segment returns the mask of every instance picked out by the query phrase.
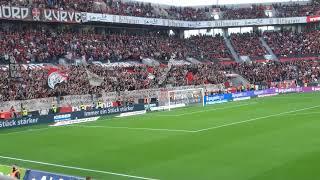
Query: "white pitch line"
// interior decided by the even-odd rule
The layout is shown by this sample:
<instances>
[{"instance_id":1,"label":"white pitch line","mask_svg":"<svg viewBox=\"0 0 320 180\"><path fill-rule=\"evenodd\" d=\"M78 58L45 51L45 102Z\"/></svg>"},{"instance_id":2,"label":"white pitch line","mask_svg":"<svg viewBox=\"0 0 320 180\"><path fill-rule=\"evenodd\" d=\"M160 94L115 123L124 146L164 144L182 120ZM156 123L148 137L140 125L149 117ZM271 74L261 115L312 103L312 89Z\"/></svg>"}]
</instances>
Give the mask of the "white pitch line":
<instances>
[{"instance_id":1,"label":"white pitch line","mask_svg":"<svg viewBox=\"0 0 320 180\"><path fill-rule=\"evenodd\" d=\"M35 164L39 164L48 166L59 167L69 169L84 171L89 172L93 172L97 173L113 175L118 176L126 177L135 179L152 180L159 180L159 179L143 177L139 176L135 176L126 174L110 172L109 171L105 171L90 169L75 167L62 165L50 163L43 162L30 160L16 158L12 157L0 156L0 160L1 158L3 159L16 160L14 161L26 162Z\"/></svg>"},{"instance_id":2,"label":"white pitch line","mask_svg":"<svg viewBox=\"0 0 320 180\"><path fill-rule=\"evenodd\" d=\"M289 114L296 112L304 111L307 110L316 108L320 107L320 105L316 106L305 108L300 109L296 110L288 111L276 114L260 117L246 120L237 122L231 123L226 124L212 127L207 128L194 131L194 132L198 133L197 132L209 131L208 130L216 129L220 128L234 125L239 124L250 122L262 119L266 119L267 118L279 116Z\"/></svg>"},{"instance_id":3,"label":"white pitch line","mask_svg":"<svg viewBox=\"0 0 320 180\"><path fill-rule=\"evenodd\" d=\"M8 135L17 134L21 134L25 133L30 132L40 131L49 129L51 128L39 128L35 129L29 129L21 131L12 132L6 133L0 133L0 137L2 135Z\"/></svg>"},{"instance_id":4,"label":"white pitch line","mask_svg":"<svg viewBox=\"0 0 320 180\"><path fill-rule=\"evenodd\" d=\"M316 114L320 114L320 112L311 112L307 113L301 113L289 114L292 115L309 115Z\"/></svg>"},{"instance_id":5,"label":"white pitch line","mask_svg":"<svg viewBox=\"0 0 320 180\"><path fill-rule=\"evenodd\" d=\"M194 114L206 112L221 110L230 109L238 107L247 106L255 104L257 104L257 102L252 102L254 103L249 103L232 106L229 106L221 108L214 108L206 110L196 111L185 113L173 115L157 115L155 116L171 117L177 117L181 116Z\"/></svg>"},{"instance_id":6,"label":"white pitch line","mask_svg":"<svg viewBox=\"0 0 320 180\"><path fill-rule=\"evenodd\" d=\"M195 131L188 130L172 129L162 129L146 128L137 128L127 127L123 127L107 126L93 126L77 125L71 125L71 127L75 127L92 128L103 128L116 129L120 129L137 130L143 130L154 131L158 131L175 132L181 132L194 133Z\"/></svg>"}]
</instances>

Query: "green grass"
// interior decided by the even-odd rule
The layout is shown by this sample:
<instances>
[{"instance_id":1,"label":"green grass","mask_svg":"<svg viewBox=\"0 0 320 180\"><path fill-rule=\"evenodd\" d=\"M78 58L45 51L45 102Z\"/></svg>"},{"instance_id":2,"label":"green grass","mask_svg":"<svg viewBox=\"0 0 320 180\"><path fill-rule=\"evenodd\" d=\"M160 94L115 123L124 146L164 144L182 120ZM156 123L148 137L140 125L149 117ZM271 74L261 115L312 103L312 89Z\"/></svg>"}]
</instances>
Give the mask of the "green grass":
<instances>
[{"instance_id":1,"label":"green grass","mask_svg":"<svg viewBox=\"0 0 320 180\"><path fill-rule=\"evenodd\" d=\"M72 126L47 128L46 126L28 127L36 130L28 131L27 128L1 131L0 136L1 141L0 156L4 156L90 169L165 180L211 180L215 179L220 180L314 180L320 178L319 164L320 160L320 93L310 93L308 94L292 94L217 105L212 105L205 107L188 107L171 111L150 113L139 116L123 118L102 118L96 122ZM115 180L132 179L127 177L102 173L97 173L5 159L0 158L0 164L10 165L14 163L24 167L66 174L82 176L92 176L97 179Z\"/></svg>"}]
</instances>

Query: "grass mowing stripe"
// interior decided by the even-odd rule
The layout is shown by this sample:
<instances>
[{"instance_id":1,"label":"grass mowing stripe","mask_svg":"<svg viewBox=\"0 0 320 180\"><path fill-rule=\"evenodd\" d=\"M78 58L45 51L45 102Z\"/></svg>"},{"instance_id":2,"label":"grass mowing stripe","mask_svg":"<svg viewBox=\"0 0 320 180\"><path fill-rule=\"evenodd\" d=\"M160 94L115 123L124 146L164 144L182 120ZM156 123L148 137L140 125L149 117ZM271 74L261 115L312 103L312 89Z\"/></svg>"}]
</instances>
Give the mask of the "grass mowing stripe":
<instances>
[{"instance_id":1,"label":"grass mowing stripe","mask_svg":"<svg viewBox=\"0 0 320 180\"><path fill-rule=\"evenodd\" d=\"M16 158L12 157L0 156L0 159L6 159L18 161L31 163L35 164L39 164L48 166L59 167L69 169L84 171L98 173L100 173L112 175L126 177L135 179L152 180L159 180L159 179L143 177L139 176L135 176L126 174L110 172L109 171L105 171L90 169L75 167L62 165L50 163L36 161L23 159Z\"/></svg>"},{"instance_id":2,"label":"grass mowing stripe","mask_svg":"<svg viewBox=\"0 0 320 180\"><path fill-rule=\"evenodd\" d=\"M239 124L250 122L262 119L267 119L267 118L279 116L289 114L296 112L299 112L307 110L316 108L320 107L320 105L316 106L314 106L306 108L304 108L296 110L288 111L276 114L266 116L255 118L254 118L247 120L237 122L225 124L223 125L216 126L203 129L197 130L194 132L201 132L220 128L234 125Z\"/></svg>"},{"instance_id":3,"label":"grass mowing stripe","mask_svg":"<svg viewBox=\"0 0 320 180\"><path fill-rule=\"evenodd\" d=\"M119 129L136 130L143 130L154 131L158 131L175 132L179 132L194 133L195 131L188 130L172 129L162 129L146 128L139 128L123 127L107 126L92 126L88 125L90 126L80 125L71 125L71 127L75 127L92 128L104 128L115 129Z\"/></svg>"}]
</instances>

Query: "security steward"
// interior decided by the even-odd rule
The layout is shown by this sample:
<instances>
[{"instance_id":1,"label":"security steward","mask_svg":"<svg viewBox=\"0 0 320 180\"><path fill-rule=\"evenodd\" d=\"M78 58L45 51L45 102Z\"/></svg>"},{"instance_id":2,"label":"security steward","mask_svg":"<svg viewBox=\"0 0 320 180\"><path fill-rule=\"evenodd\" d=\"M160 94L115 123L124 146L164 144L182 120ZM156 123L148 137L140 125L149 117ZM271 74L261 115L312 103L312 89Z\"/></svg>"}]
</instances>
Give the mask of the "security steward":
<instances>
[{"instance_id":1,"label":"security steward","mask_svg":"<svg viewBox=\"0 0 320 180\"><path fill-rule=\"evenodd\" d=\"M15 164L12 168L10 176L16 179L20 179L20 175L21 177L20 172L20 171L16 165Z\"/></svg>"},{"instance_id":2,"label":"security steward","mask_svg":"<svg viewBox=\"0 0 320 180\"><path fill-rule=\"evenodd\" d=\"M26 108L22 107L22 115L23 117L27 117L28 115L28 110L27 112Z\"/></svg>"},{"instance_id":3,"label":"security steward","mask_svg":"<svg viewBox=\"0 0 320 180\"><path fill-rule=\"evenodd\" d=\"M98 109L102 109L103 108L103 104L102 101L98 101L97 103L97 107Z\"/></svg>"},{"instance_id":4,"label":"security steward","mask_svg":"<svg viewBox=\"0 0 320 180\"><path fill-rule=\"evenodd\" d=\"M86 106L82 103L80 106L80 110L83 111L87 110L86 109Z\"/></svg>"},{"instance_id":5,"label":"security steward","mask_svg":"<svg viewBox=\"0 0 320 180\"><path fill-rule=\"evenodd\" d=\"M58 109L54 103L51 108L51 112L54 114L56 114Z\"/></svg>"}]
</instances>

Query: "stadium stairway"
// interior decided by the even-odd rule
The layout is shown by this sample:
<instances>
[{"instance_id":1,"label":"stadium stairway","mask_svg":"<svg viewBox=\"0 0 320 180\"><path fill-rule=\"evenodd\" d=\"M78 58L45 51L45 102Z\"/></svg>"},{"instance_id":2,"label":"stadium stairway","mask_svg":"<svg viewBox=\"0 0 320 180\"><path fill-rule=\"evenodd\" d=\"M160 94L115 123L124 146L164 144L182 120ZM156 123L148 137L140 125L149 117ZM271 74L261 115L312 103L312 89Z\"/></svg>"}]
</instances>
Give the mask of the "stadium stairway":
<instances>
[{"instance_id":1,"label":"stadium stairway","mask_svg":"<svg viewBox=\"0 0 320 180\"><path fill-rule=\"evenodd\" d=\"M225 75L229 78L230 78L230 80L233 86L237 87L243 85L245 86L250 85L250 82L240 75L238 74L229 74Z\"/></svg>"},{"instance_id":2,"label":"stadium stairway","mask_svg":"<svg viewBox=\"0 0 320 180\"><path fill-rule=\"evenodd\" d=\"M193 64L197 64L202 63L202 62L194 58L190 57L185 59L187 60L185 61L187 61Z\"/></svg>"},{"instance_id":3,"label":"stadium stairway","mask_svg":"<svg viewBox=\"0 0 320 180\"><path fill-rule=\"evenodd\" d=\"M272 50L264 39L263 37L259 37L259 39L263 47L265 47L265 48L270 55L272 56L272 60L277 61L279 61L278 57L274 54L273 50Z\"/></svg>"},{"instance_id":4,"label":"stadium stairway","mask_svg":"<svg viewBox=\"0 0 320 180\"><path fill-rule=\"evenodd\" d=\"M150 66L159 66L160 64L160 62L152 58L144 58L143 60L142 58L142 63L147 65Z\"/></svg>"},{"instance_id":5,"label":"stadium stairway","mask_svg":"<svg viewBox=\"0 0 320 180\"><path fill-rule=\"evenodd\" d=\"M233 58L236 62L241 63L241 59L240 59L238 54L236 52L232 44L231 43L230 39L227 37L226 32L223 33L224 40L226 44L226 45L231 53Z\"/></svg>"}]
</instances>

